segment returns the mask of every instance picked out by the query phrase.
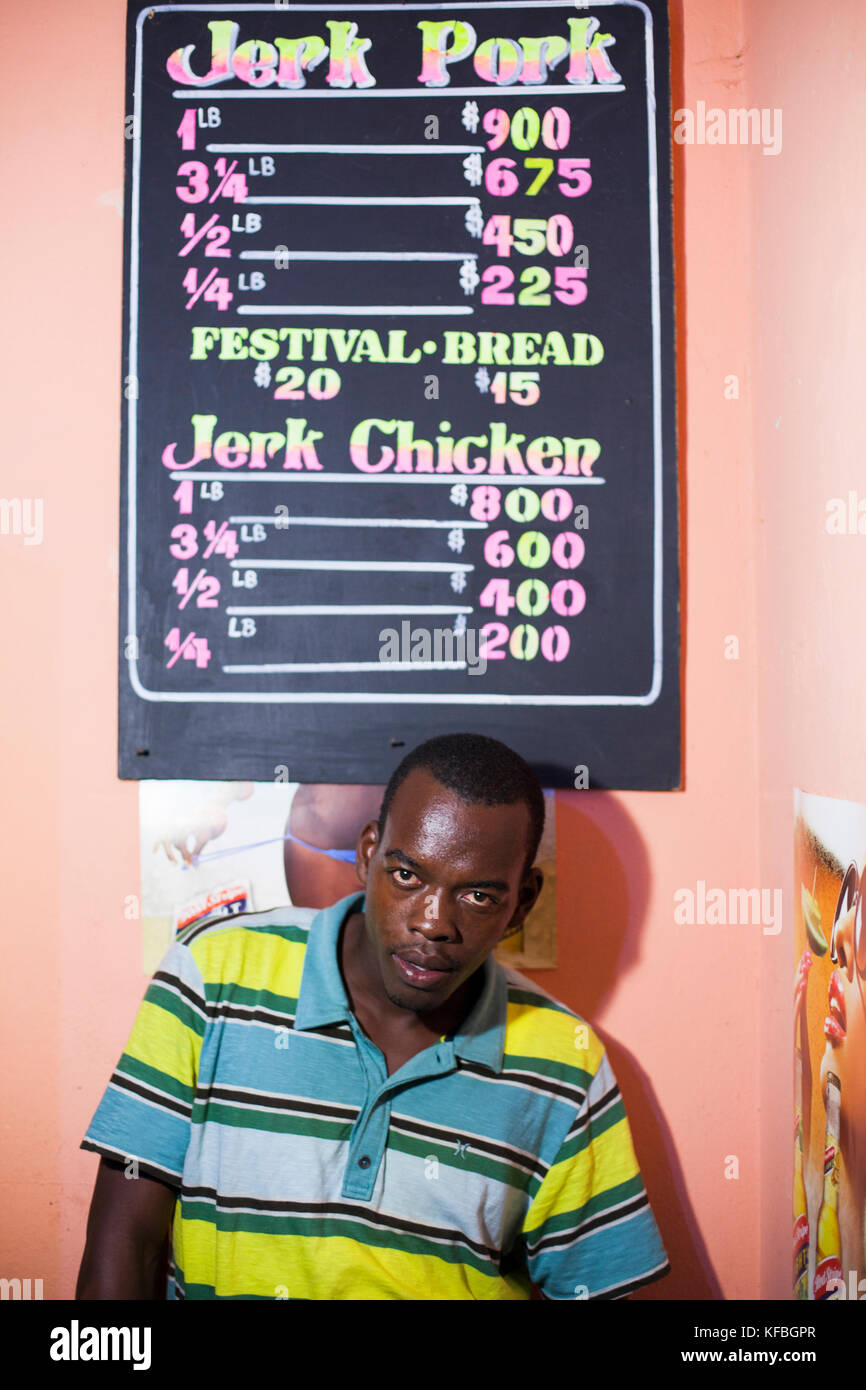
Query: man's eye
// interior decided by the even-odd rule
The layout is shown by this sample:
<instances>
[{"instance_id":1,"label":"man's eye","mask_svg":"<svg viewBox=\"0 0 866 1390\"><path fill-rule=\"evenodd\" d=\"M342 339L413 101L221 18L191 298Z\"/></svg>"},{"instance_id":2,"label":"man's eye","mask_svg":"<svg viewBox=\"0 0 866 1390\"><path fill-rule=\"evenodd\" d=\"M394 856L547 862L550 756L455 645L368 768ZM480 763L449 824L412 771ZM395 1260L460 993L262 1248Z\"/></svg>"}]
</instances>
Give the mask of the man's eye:
<instances>
[{"instance_id":1,"label":"man's eye","mask_svg":"<svg viewBox=\"0 0 866 1390\"><path fill-rule=\"evenodd\" d=\"M398 868L391 871L391 875L399 884L408 886L409 880L416 880L416 875L411 871L405 868ZM400 875L405 875L405 877L396 877Z\"/></svg>"},{"instance_id":2,"label":"man's eye","mask_svg":"<svg viewBox=\"0 0 866 1390\"><path fill-rule=\"evenodd\" d=\"M472 890L470 896L475 905L484 906L490 904L495 905L495 899L492 898L491 895L481 890Z\"/></svg>"}]
</instances>

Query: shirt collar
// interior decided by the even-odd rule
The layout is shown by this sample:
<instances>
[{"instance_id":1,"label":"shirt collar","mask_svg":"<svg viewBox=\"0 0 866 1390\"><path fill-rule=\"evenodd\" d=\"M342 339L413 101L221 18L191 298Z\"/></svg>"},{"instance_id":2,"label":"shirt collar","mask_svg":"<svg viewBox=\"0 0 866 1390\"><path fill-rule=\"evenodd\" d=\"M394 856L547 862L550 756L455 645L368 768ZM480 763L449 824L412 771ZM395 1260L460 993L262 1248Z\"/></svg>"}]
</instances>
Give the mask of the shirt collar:
<instances>
[{"instance_id":1,"label":"shirt collar","mask_svg":"<svg viewBox=\"0 0 866 1390\"><path fill-rule=\"evenodd\" d=\"M364 911L365 894L361 892L348 895L330 907L318 912L310 925L294 1026L296 1030L303 1031L342 1021L348 1021L350 1009L337 958L337 947L342 926L351 913ZM452 1041L456 1056L485 1066L499 1074L503 1064L507 999L507 981L503 968L491 953L480 968L483 974L483 985L475 1006Z\"/></svg>"}]
</instances>

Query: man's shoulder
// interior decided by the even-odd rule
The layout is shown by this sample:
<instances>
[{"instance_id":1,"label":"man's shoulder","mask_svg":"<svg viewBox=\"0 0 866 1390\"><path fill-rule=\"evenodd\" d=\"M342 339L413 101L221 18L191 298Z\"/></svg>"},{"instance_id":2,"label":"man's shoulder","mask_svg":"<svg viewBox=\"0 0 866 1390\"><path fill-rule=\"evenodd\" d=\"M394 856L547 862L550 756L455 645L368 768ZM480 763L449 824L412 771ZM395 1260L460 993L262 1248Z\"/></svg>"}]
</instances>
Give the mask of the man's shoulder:
<instances>
[{"instance_id":1,"label":"man's shoulder","mask_svg":"<svg viewBox=\"0 0 866 1390\"><path fill-rule=\"evenodd\" d=\"M317 910L286 905L268 910L205 918L188 926L175 937L173 947L190 953L205 976L226 978L250 963L285 957L287 952L302 959Z\"/></svg>"},{"instance_id":2,"label":"man's shoulder","mask_svg":"<svg viewBox=\"0 0 866 1390\"><path fill-rule=\"evenodd\" d=\"M531 1057L571 1070L575 1068L590 1078L596 1074L604 1057L604 1045L590 1024L573 1009L512 967L500 963L507 985L506 1051L510 1056Z\"/></svg>"},{"instance_id":3,"label":"man's shoulder","mask_svg":"<svg viewBox=\"0 0 866 1390\"><path fill-rule=\"evenodd\" d=\"M510 1009L522 1010L539 1025L560 1019L570 1033L574 1022L589 1027L577 1012L535 982L512 967L499 962L506 979L508 1003Z\"/></svg>"}]
</instances>

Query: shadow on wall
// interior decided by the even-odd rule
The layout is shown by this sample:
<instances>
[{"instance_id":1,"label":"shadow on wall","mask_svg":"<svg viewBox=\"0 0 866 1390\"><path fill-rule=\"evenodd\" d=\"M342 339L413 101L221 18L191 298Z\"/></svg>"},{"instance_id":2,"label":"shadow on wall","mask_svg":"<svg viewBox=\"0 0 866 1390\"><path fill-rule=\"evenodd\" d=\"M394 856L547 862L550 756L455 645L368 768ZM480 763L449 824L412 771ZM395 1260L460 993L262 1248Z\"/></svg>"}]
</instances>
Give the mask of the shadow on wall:
<instances>
[{"instance_id":1,"label":"shadow on wall","mask_svg":"<svg viewBox=\"0 0 866 1390\"><path fill-rule=\"evenodd\" d=\"M643 839L628 814L608 792L557 793L558 965L556 971L524 971L527 976L593 1023L625 974L639 963L639 945L649 901L650 866ZM649 1078L633 1055L600 1028L595 1028L609 1055L626 1107L645 1184L671 1265L671 1274L633 1295L636 1299L649 1301L718 1300L724 1298L692 1207L675 1143Z\"/></svg>"},{"instance_id":2,"label":"shadow on wall","mask_svg":"<svg viewBox=\"0 0 866 1390\"><path fill-rule=\"evenodd\" d=\"M606 1048L623 1097L649 1198L671 1266L671 1272L666 1278L634 1293L635 1301L722 1300L723 1295L687 1193L685 1178L670 1131L649 1078L631 1054L601 1029L596 1029Z\"/></svg>"}]
</instances>

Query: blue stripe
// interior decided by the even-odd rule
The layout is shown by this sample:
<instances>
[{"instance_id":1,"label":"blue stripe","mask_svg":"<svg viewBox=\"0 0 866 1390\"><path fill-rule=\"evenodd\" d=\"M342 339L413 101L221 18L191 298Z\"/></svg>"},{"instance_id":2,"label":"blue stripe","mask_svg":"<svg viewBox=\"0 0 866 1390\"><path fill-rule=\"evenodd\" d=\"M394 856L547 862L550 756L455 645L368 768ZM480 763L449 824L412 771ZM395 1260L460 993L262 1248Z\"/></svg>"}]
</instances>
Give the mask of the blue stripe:
<instances>
[{"instance_id":1,"label":"blue stripe","mask_svg":"<svg viewBox=\"0 0 866 1390\"><path fill-rule=\"evenodd\" d=\"M135 1156L178 1175L182 1174L190 1131L190 1120L146 1104L137 1097L110 1086L103 1096L84 1138L127 1155Z\"/></svg>"},{"instance_id":2,"label":"blue stripe","mask_svg":"<svg viewBox=\"0 0 866 1390\"><path fill-rule=\"evenodd\" d=\"M613 1227L604 1227L570 1246L545 1250L528 1261L532 1280L541 1285L549 1284L544 1290L553 1298L601 1297L611 1285L620 1285L640 1277L667 1259L650 1209L646 1207ZM588 1289L587 1295L577 1292L582 1285ZM537 1238L539 1232L533 1232L533 1239Z\"/></svg>"}]
</instances>

